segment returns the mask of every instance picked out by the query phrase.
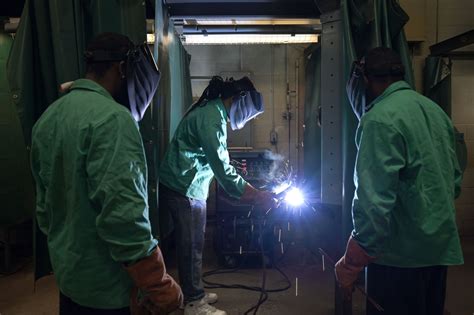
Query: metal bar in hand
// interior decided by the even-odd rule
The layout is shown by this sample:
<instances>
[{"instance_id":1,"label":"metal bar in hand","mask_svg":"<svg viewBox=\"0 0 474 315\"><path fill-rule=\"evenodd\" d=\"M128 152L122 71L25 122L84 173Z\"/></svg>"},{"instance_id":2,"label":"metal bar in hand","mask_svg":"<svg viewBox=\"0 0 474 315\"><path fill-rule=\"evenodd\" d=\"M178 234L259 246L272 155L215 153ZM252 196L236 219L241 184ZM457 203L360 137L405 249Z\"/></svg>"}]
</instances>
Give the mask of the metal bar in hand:
<instances>
[{"instance_id":1,"label":"metal bar in hand","mask_svg":"<svg viewBox=\"0 0 474 315\"><path fill-rule=\"evenodd\" d=\"M370 297L366 291L360 286L358 285L354 285L356 289L364 295L367 299L378 311L383 312L384 312L384 310L374 299ZM331 264L335 266L336 263L323 249L319 248L319 252L325 257L326 257Z\"/></svg>"}]
</instances>

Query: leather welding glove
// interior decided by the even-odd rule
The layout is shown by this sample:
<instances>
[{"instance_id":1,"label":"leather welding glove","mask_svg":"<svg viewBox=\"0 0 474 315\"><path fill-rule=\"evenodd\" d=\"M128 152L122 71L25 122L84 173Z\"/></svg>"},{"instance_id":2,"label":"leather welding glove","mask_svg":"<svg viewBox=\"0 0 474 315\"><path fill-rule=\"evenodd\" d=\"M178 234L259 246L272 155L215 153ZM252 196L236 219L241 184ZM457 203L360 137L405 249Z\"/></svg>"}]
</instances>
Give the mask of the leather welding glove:
<instances>
[{"instance_id":1,"label":"leather welding glove","mask_svg":"<svg viewBox=\"0 0 474 315\"><path fill-rule=\"evenodd\" d=\"M272 208L275 208L277 204L277 200L274 198L274 194L270 192L258 190L248 183L247 183L243 194L240 200L243 204L244 203L252 204L260 208L265 211Z\"/></svg>"},{"instance_id":2,"label":"leather welding glove","mask_svg":"<svg viewBox=\"0 0 474 315\"><path fill-rule=\"evenodd\" d=\"M72 86L74 82L75 81L67 81L69 82L65 82L60 85L58 89L60 91L58 92L64 93L68 92Z\"/></svg>"},{"instance_id":3,"label":"leather welding glove","mask_svg":"<svg viewBox=\"0 0 474 315\"><path fill-rule=\"evenodd\" d=\"M351 236L348 241L345 254L335 265L335 270L336 278L343 292L344 297L347 298L352 294L353 286L358 277L359 273L370 263L374 261L376 258L368 255L364 249Z\"/></svg>"},{"instance_id":4,"label":"leather welding glove","mask_svg":"<svg viewBox=\"0 0 474 315\"><path fill-rule=\"evenodd\" d=\"M157 247L151 255L125 268L129 274L137 288L132 290L131 299L131 310L132 314L145 314L144 309L150 314L163 315L171 313L181 305L183 300L183 295L180 287L168 273L167 275L165 264L160 249Z\"/></svg>"}]
</instances>

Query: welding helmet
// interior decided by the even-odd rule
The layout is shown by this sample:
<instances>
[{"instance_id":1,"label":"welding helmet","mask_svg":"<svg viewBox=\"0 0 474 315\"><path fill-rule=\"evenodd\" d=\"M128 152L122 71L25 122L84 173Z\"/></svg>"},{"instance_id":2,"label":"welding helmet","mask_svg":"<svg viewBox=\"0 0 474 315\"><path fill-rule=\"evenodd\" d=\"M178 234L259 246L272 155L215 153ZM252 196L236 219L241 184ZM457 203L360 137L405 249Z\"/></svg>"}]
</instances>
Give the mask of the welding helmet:
<instances>
[{"instance_id":1,"label":"welding helmet","mask_svg":"<svg viewBox=\"0 0 474 315\"><path fill-rule=\"evenodd\" d=\"M263 97L254 87L248 76L241 79L234 81L234 94L232 98L232 103L229 114L229 118L232 130L242 129L247 122L264 112Z\"/></svg>"},{"instance_id":2,"label":"welding helmet","mask_svg":"<svg viewBox=\"0 0 474 315\"><path fill-rule=\"evenodd\" d=\"M367 112L373 107L374 103L367 99L367 89L364 77L365 76L370 80L375 80L388 77L403 77L405 73L405 70L402 62L398 54L390 48L382 47L378 47L369 51L366 56L359 61L355 61L352 66L350 77L346 86L346 91L353 110L359 120Z\"/></svg>"},{"instance_id":3,"label":"welding helmet","mask_svg":"<svg viewBox=\"0 0 474 315\"><path fill-rule=\"evenodd\" d=\"M360 120L363 114L367 111L366 104L366 87L364 79L364 72L365 64L364 58L360 61L354 61L351 68L349 80L347 82L346 87L346 91L349 101L354 112L358 119Z\"/></svg>"},{"instance_id":4,"label":"welding helmet","mask_svg":"<svg viewBox=\"0 0 474 315\"><path fill-rule=\"evenodd\" d=\"M126 70L125 79L127 80L126 84L128 97L120 101L124 105L129 108L133 117L136 121L140 121L143 117L154 96L159 84L160 76L160 72L148 46L145 42L144 44L136 45L131 44L128 50L124 52L101 50L93 50L85 52L85 57L88 63L103 62L117 62L124 61Z\"/></svg>"}]
</instances>

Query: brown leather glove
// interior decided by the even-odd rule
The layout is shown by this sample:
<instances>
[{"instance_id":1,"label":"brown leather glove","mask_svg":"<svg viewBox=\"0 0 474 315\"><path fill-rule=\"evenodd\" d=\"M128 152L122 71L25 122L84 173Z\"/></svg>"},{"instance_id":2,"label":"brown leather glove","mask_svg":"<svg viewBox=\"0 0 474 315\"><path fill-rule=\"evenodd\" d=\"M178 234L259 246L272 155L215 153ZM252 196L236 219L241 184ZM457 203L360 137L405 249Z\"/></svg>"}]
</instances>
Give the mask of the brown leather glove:
<instances>
[{"instance_id":1,"label":"brown leather glove","mask_svg":"<svg viewBox=\"0 0 474 315\"><path fill-rule=\"evenodd\" d=\"M241 202L246 203L253 204L265 211L272 208L275 208L277 204L277 201L272 193L267 191L263 191L256 189L251 185L247 183L243 194L240 200Z\"/></svg>"},{"instance_id":2,"label":"brown leather glove","mask_svg":"<svg viewBox=\"0 0 474 315\"><path fill-rule=\"evenodd\" d=\"M336 278L346 298L352 293L354 283L357 279L360 272L370 263L375 260L375 257L369 256L361 246L351 236L348 241L345 254L335 265L335 270Z\"/></svg>"},{"instance_id":3,"label":"brown leather glove","mask_svg":"<svg viewBox=\"0 0 474 315\"><path fill-rule=\"evenodd\" d=\"M130 276L138 289L132 290L131 299L131 310L132 314L144 314L143 307L151 314L163 315L168 314L175 310L182 304L183 298L181 289L171 276L167 274L165 264L160 249L157 247L155 251L149 256L130 266L125 267Z\"/></svg>"}]
</instances>

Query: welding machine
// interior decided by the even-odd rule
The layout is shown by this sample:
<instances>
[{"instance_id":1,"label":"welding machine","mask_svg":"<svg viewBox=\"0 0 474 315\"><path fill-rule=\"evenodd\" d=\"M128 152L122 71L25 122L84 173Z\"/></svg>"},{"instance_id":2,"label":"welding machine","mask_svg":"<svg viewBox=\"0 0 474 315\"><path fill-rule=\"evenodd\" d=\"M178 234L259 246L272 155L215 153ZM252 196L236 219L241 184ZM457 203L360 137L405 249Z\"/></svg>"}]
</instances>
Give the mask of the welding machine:
<instances>
[{"instance_id":1,"label":"welding machine","mask_svg":"<svg viewBox=\"0 0 474 315\"><path fill-rule=\"evenodd\" d=\"M263 236L265 256L270 264L273 258L274 239L272 230L270 226L272 224L271 219L259 217L258 213L263 213L257 209L253 209L253 205L243 204L231 197L218 185L216 191L216 213L217 225L216 234L214 240L214 247L220 263L228 267L234 267L242 262L243 257L249 258L249 256L260 257L261 251L259 243L259 237ZM257 188L262 188L267 184L268 176L274 161L269 159L266 151L230 151L231 164L236 168L238 174L253 186Z\"/></svg>"}]
</instances>

